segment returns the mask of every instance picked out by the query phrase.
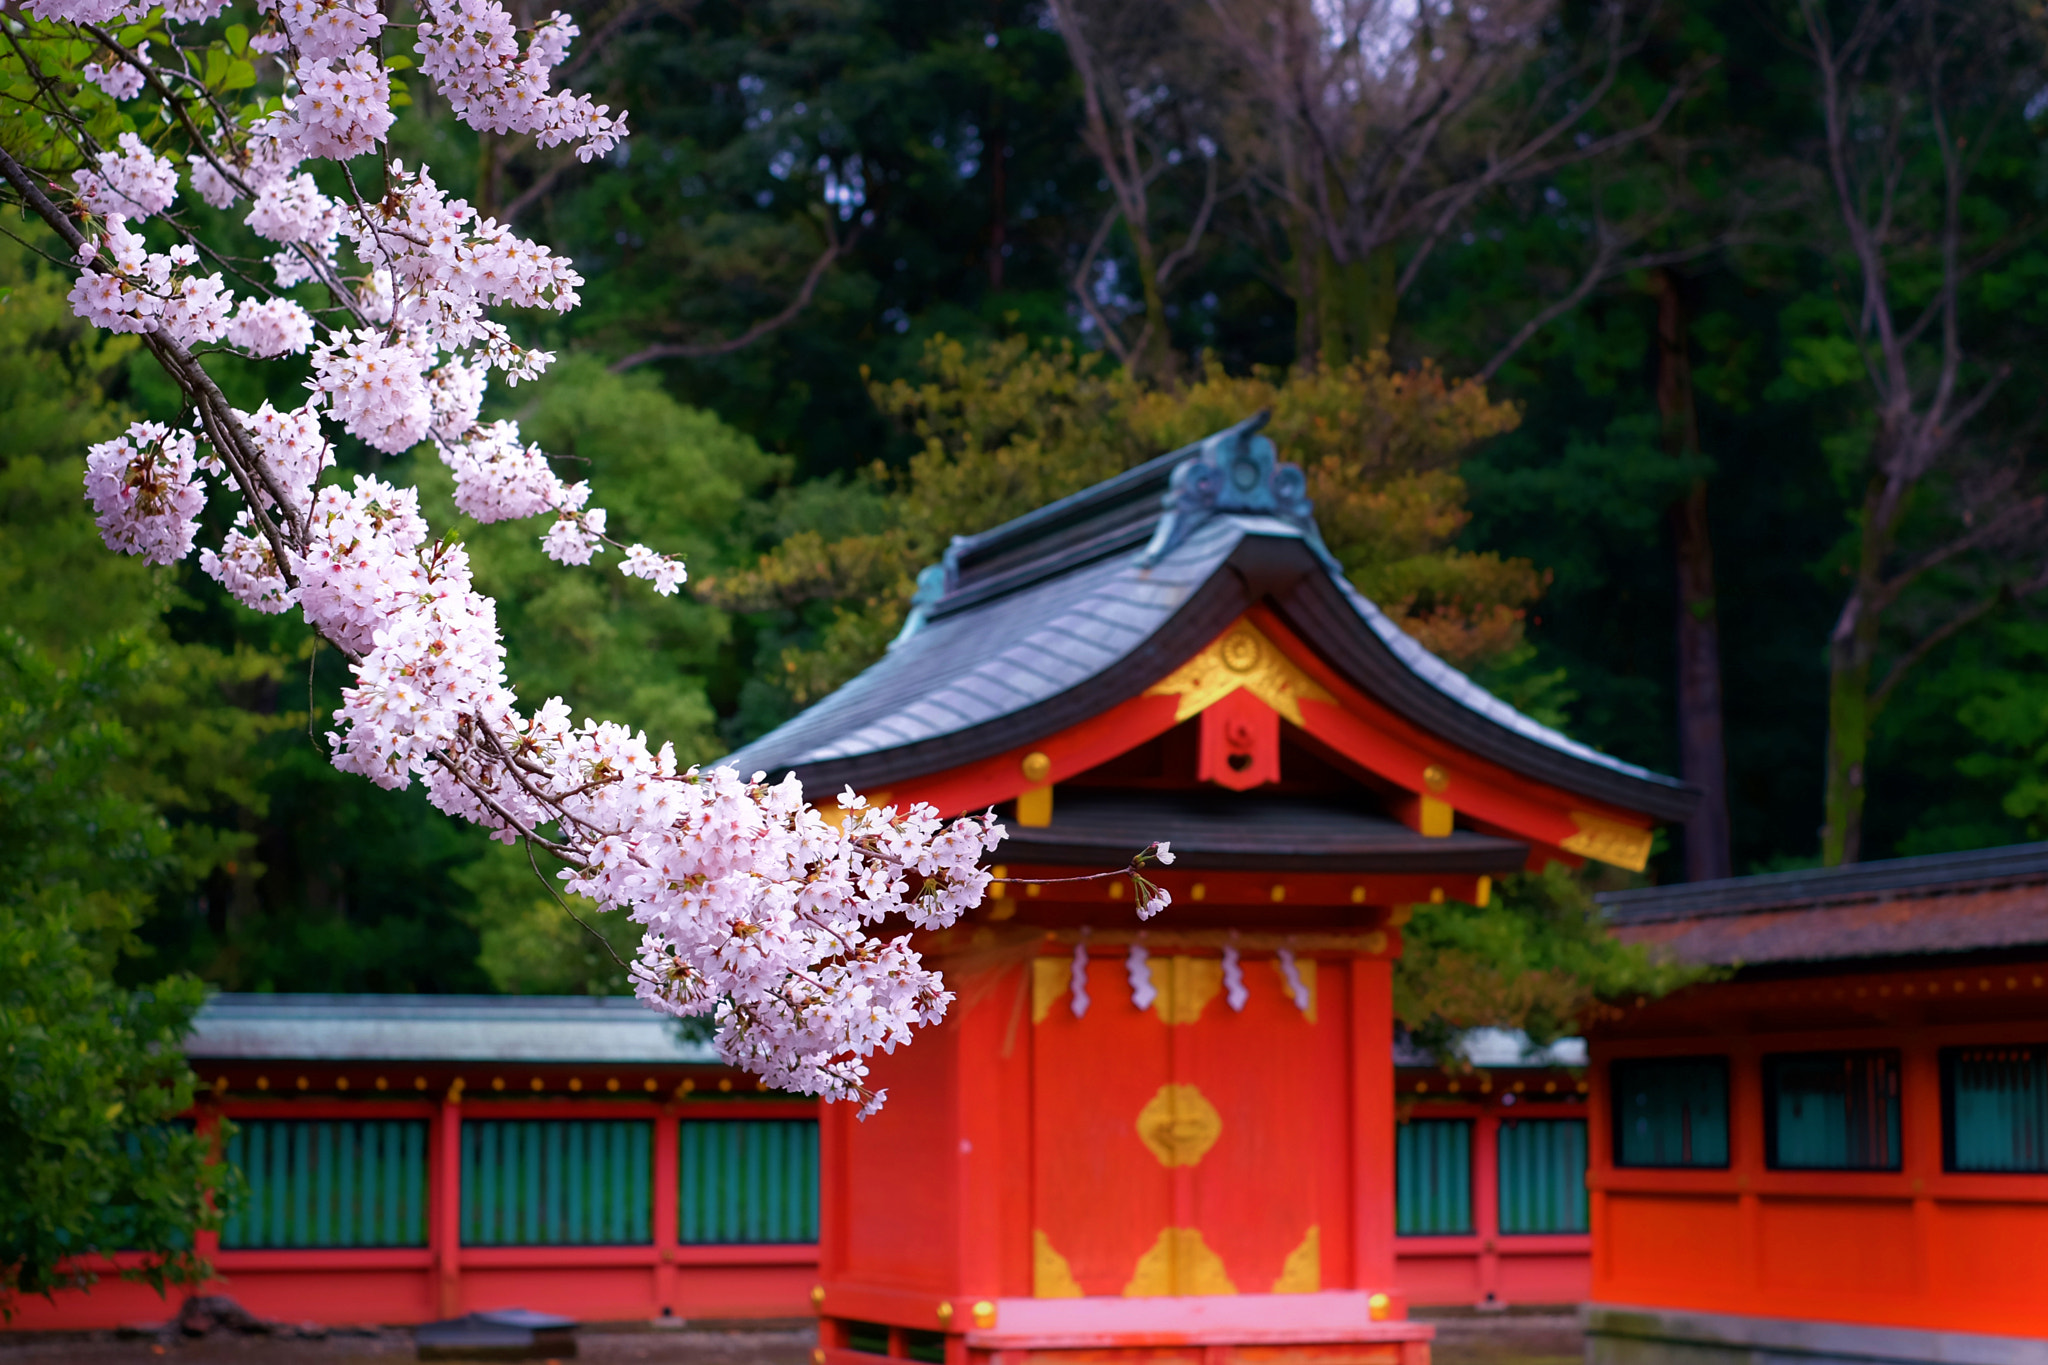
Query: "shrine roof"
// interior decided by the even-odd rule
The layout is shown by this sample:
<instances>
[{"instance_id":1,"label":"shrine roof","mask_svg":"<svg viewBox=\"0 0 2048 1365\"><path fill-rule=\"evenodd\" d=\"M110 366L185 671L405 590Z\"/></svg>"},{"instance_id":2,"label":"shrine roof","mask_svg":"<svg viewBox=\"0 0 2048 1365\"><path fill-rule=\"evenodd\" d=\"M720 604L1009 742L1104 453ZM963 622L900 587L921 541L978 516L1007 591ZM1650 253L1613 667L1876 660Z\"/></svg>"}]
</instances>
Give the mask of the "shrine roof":
<instances>
[{"instance_id":1,"label":"shrine roof","mask_svg":"<svg viewBox=\"0 0 2048 1365\"><path fill-rule=\"evenodd\" d=\"M940 563L922 572L907 624L884 658L814 706L720 761L777 777L790 770L820 794L850 784L864 791L971 762L1060 731L1144 691L1262 600L1354 686L1420 727L1519 774L1667 821L1689 815L1698 792L1674 779L1599 752L1515 710L1427 651L1353 587L1320 539L1299 468L1279 463L1260 416L981 534L956 538Z\"/></svg>"},{"instance_id":2,"label":"shrine roof","mask_svg":"<svg viewBox=\"0 0 2048 1365\"><path fill-rule=\"evenodd\" d=\"M1525 843L1460 830L1445 837L1426 837L1395 821L1359 811L1356 803L1309 797L1214 791L1177 792L1076 787L1063 791L1049 825L1032 827L1010 822L1002 857L1019 862L1114 863L1156 839L1173 843L1178 870L1212 868L1363 873L1461 873L1501 875L1519 870L1528 856Z\"/></svg>"},{"instance_id":3,"label":"shrine roof","mask_svg":"<svg viewBox=\"0 0 2048 1365\"><path fill-rule=\"evenodd\" d=\"M1685 961L1719 966L1863 959L1982 951L2048 945L2048 842L1603 894L1597 898L1618 938L1660 948Z\"/></svg>"},{"instance_id":4,"label":"shrine roof","mask_svg":"<svg viewBox=\"0 0 2048 1365\"><path fill-rule=\"evenodd\" d=\"M683 1038L674 1020L650 1010L631 997L558 997L228 993L212 996L198 1012L185 1050L191 1057L213 1061L302 1059L654 1064L719 1064L710 1043Z\"/></svg>"}]
</instances>

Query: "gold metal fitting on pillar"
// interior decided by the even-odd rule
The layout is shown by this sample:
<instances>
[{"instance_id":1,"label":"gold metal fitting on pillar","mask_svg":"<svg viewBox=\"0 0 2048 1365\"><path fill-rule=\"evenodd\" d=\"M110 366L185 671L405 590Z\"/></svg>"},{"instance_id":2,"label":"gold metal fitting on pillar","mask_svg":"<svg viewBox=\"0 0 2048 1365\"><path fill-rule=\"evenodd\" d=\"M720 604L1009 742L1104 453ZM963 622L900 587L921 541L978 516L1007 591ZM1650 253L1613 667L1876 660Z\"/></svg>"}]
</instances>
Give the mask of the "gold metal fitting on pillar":
<instances>
[{"instance_id":1,"label":"gold metal fitting on pillar","mask_svg":"<svg viewBox=\"0 0 2048 1365\"><path fill-rule=\"evenodd\" d=\"M976 1301L972 1308L972 1320L975 1327L981 1329L993 1329L996 1324L996 1305L990 1300Z\"/></svg>"}]
</instances>

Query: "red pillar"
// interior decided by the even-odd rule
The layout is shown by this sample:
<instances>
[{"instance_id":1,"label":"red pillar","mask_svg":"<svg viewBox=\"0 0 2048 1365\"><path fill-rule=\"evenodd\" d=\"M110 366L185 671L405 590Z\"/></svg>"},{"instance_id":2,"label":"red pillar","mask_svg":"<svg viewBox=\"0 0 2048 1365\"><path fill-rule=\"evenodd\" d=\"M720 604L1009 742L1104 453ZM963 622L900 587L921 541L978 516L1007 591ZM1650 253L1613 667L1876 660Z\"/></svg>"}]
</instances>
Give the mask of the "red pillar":
<instances>
[{"instance_id":1,"label":"red pillar","mask_svg":"<svg viewBox=\"0 0 2048 1365\"><path fill-rule=\"evenodd\" d=\"M444 1097L434 1124L433 1160L430 1178L431 1215L429 1241L438 1275L438 1299L442 1318L459 1316L463 1312L460 1278L461 1144L459 1080Z\"/></svg>"},{"instance_id":2,"label":"red pillar","mask_svg":"<svg viewBox=\"0 0 2048 1365\"><path fill-rule=\"evenodd\" d=\"M1914 1291L1923 1295L1932 1293L1931 1255L1936 1234L1934 1202L1927 1192L1928 1183L1938 1181L1942 1173L1943 1145L1939 1056L1937 1047L1917 1028L1903 1038L1901 1065L1901 1172L1909 1178L1913 1201L1914 1240L1910 1250Z\"/></svg>"},{"instance_id":3,"label":"red pillar","mask_svg":"<svg viewBox=\"0 0 2048 1365\"><path fill-rule=\"evenodd\" d=\"M1395 1232L1394 1189L1395 1130L1391 1104L1395 1083L1393 1071L1391 960L1358 956L1351 963L1352 1123L1353 1165L1353 1285L1359 1289L1392 1293L1395 1280ZM1405 1305L1396 1310L1405 1317Z\"/></svg>"},{"instance_id":4,"label":"red pillar","mask_svg":"<svg viewBox=\"0 0 2048 1365\"><path fill-rule=\"evenodd\" d=\"M675 1103L666 1104L654 1122L652 1195L654 1200L652 1227L657 1256L653 1287L656 1313L675 1310L677 1270L676 1260L679 1237L679 1123Z\"/></svg>"},{"instance_id":5,"label":"red pillar","mask_svg":"<svg viewBox=\"0 0 2048 1365\"><path fill-rule=\"evenodd\" d=\"M1479 1239L1478 1286L1482 1302L1492 1304L1499 1299L1499 1174L1498 1141L1500 1121L1498 1113L1490 1105L1475 1120L1470 1173L1474 1231Z\"/></svg>"},{"instance_id":6,"label":"red pillar","mask_svg":"<svg viewBox=\"0 0 2048 1365\"><path fill-rule=\"evenodd\" d=\"M1743 1245L1737 1250L1746 1269L1749 1289L1763 1288L1761 1203L1757 1188L1766 1172L1764 1101L1760 1053L1752 1042L1739 1038L1730 1046L1728 1107L1730 1171L1735 1175Z\"/></svg>"}]
</instances>

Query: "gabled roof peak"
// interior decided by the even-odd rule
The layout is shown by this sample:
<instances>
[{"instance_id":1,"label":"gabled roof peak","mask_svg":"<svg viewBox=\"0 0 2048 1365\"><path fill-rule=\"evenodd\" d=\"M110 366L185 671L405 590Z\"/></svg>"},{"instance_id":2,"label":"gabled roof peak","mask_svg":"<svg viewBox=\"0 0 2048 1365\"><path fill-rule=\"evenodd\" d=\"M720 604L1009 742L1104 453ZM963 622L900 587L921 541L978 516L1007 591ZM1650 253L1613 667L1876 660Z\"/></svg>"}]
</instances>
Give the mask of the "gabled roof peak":
<instances>
[{"instance_id":1,"label":"gabled roof peak","mask_svg":"<svg viewBox=\"0 0 2048 1365\"><path fill-rule=\"evenodd\" d=\"M1181 543L1188 534L1214 514L1235 512L1273 515L1295 526L1318 555L1334 569L1339 567L1322 542L1307 492L1305 475L1298 465L1279 461L1273 441L1259 433L1271 418L1268 409L1199 442L1173 467L1163 502L1164 512L1139 563L1151 568Z\"/></svg>"},{"instance_id":2,"label":"gabled roof peak","mask_svg":"<svg viewBox=\"0 0 2048 1365\"><path fill-rule=\"evenodd\" d=\"M1342 571L1322 543L1300 466L1280 461L1273 441L1259 433L1271 416L1263 410L1230 427L981 533L954 537L940 561L920 571L910 611L892 649L937 618L1143 544L1140 568L1151 569L1213 515L1233 513L1274 517L1291 526L1331 570Z\"/></svg>"}]
</instances>

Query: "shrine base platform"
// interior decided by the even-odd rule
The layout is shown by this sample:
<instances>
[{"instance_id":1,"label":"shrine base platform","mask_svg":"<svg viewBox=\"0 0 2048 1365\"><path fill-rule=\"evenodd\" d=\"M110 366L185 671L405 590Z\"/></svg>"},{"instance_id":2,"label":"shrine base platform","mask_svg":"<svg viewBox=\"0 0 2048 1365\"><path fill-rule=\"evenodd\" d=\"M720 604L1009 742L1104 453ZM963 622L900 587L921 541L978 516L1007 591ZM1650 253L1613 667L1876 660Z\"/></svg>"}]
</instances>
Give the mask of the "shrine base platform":
<instances>
[{"instance_id":1,"label":"shrine base platform","mask_svg":"<svg viewBox=\"0 0 2048 1365\"><path fill-rule=\"evenodd\" d=\"M1373 1295L1360 1290L1321 1293L1131 1298L1005 1298L973 1304L971 1327L945 1338L945 1365L1429 1365L1434 1326L1405 1320L1374 1320ZM828 1320L823 1326L816 1365L876 1365L877 1355L842 1345L846 1335Z\"/></svg>"},{"instance_id":2,"label":"shrine base platform","mask_svg":"<svg viewBox=\"0 0 2048 1365\"><path fill-rule=\"evenodd\" d=\"M2048 1341L2009 1336L1602 1304L1585 1304L1581 1310L1586 1329L1586 1365L2048 1365Z\"/></svg>"}]
</instances>

